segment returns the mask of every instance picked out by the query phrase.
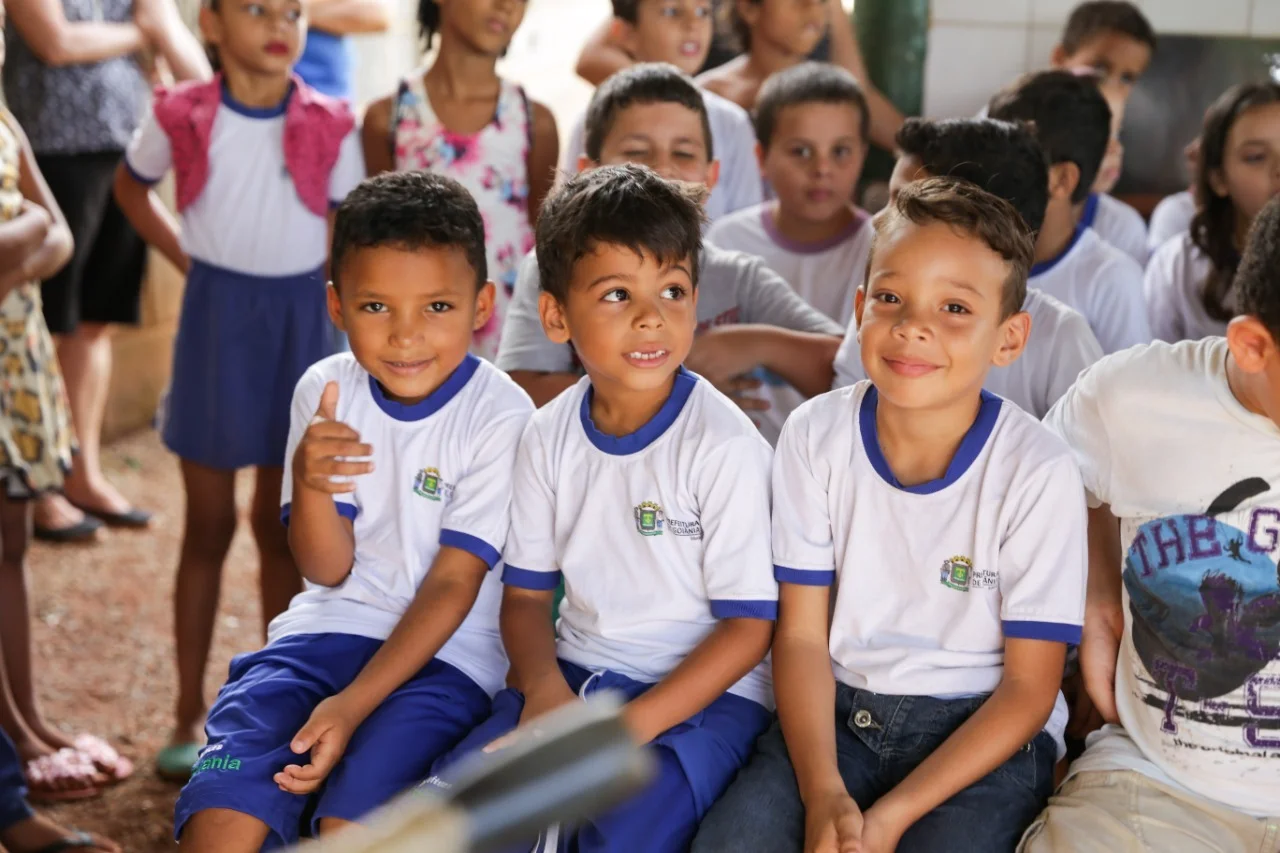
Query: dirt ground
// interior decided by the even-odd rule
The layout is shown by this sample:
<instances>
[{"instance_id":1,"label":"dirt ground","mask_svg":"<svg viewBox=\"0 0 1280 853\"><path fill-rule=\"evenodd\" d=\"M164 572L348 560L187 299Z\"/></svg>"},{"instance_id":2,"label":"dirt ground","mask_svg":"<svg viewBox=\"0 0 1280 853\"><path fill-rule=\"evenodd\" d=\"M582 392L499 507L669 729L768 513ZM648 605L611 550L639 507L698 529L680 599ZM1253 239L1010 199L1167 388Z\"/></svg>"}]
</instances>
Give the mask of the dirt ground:
<instances>
[{"instance_id":1,"label":"dirt ground","mask_svg":"<svg viewBox=\"0 0 1280 853\"><path fill-rule=\"evenodd\" d=\"M47 809L48 813L65 824L112 837L129 853L172 850L172 815L178 787L156 777L151 759L168 738L175 695L171 600L182 526L184 500L176 460L163 448L155 431L144 431L110 446L104 453L104 466L122 491L139 506L158 513L151 531L103 531L97 544L77 546L35 544L28 563L35 622L36 677L45 715L68 733L91 732L104 737L138 765L133 777L94 800ZM261 646L256 553L244 514L252 487L252 475L246 471L238 484L243 523L238 533L225 572L213 651L206 681L206 696L211 700L225 678L231 656Z\"/></svg>"}]
</instances>

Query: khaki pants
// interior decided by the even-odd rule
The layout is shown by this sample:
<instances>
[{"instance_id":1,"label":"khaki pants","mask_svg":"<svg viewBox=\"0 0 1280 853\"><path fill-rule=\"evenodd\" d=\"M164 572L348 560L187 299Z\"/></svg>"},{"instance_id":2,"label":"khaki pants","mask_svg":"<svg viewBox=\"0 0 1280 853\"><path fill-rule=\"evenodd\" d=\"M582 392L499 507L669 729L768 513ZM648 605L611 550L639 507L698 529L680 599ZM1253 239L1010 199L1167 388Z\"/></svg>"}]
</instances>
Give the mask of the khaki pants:
<instances>
[{"instance_id":1,"label":"khaki pants","mask_svg":"<svg viewBox=\"0 0 1280 853\"><path fill-rule=\"evenodd\" d=\"M1203 798L1164 786L1135 771L1097 771L1080 773L1067 780L1022 838L1018 853L1280 853L1280 815L1262 820L1231 810Z\"/></svg>"}]
</instances>

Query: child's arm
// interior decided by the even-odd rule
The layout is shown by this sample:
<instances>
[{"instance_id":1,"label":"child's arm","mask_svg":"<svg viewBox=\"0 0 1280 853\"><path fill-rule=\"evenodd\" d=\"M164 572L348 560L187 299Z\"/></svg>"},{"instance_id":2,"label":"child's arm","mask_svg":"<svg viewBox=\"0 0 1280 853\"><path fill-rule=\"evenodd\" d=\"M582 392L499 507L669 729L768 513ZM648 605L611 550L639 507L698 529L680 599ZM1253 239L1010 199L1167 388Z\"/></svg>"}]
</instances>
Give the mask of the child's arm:
<instances>
[{"instance_id":1,"label":"child's arm","mask_svg":"<svg viewBox=\"0 0 1280 853\"><path fill-rule=\"evenodd\" d=\"M616 43L616 19L610 18L601 24L589 37L580 54L576 67L577 74L589 83L596 86L601 84L613 74L634 64L635 59Z\"/></svg>"},{"instance_id":2,"label":"child's arm","mask_svg":"<svg viewBox=\"0 0 1280 853\"><path fill-rule=\"evenodd\" d=\"M504 590L500 619L500 629L510 664L507 684L524 694L525 703L520 720L521 725L576 699L576 695L569 687L558 665L556 653L556 638L552 616L555 589L525 589L507 585Z\"/></svg>"},{"instance_id":3,"label":"child's arm","mask_svg":"<svg viewBox=\"0 0 1280 853\"><path fill-rule=\"evenodd\" d=\"M1122 597L1121 548L1119 523L1106 504L1088 510L1088 535L1089 563L1085 621L1079 653L1081 671L1089 699L1106 722L1119 723L1115 697L1115 675L1124 625Z\"/></svg>"},{"instance_id":4,"label":"child's arm","mask_svg":"<svg viewBox=\"0 0 1280 853\"><path fill-rule=\"evenodd\" d=\"M895 136L904 123L904 118L895 106L874 86L866 69L857 41L852 21L848 18L841 2L828 2L831 57L832 62L845 68L859 81L866 100L870 117L870 140L879 147L892 152L895 148Z\"/></svg>"},{"instance_id":5,"label":"child's arm","mask_svg":"<svg viewBox=\"0 0 1280 853\"><path fill-rule=\"evenodd\" d=\"M392 95L378 100L369 105L365 113L361 133L366 172L369 177L395 170L395 165L391 125L391 120L396 96Z\"/></svg>"},{"instance_id":6,"label":"child's arm","mask_svg":"<svg viewBox=\"0 0 1280 853\"><path fill-rule=\"evenodd\" d=\"M126 164L122 163L117 170L114 186L115 199L126 218L144 241L157 250L184 274L189 270L190 260L181 246L179 224L149 184L142 182L130 172Z\"/></svg>"},{"instance_id":7,"label":"child's arm","mask_svg":"<svg viewBox=\"0 0 1280 853\"><path fill-rule=\"evenodd\" d=\"M177 81L208 80L213 72L204 49L182 20L174 0L134 0L135 20Z\"/></svg>"},{"instance_id":8,"label":"child's arm","mask_svg":"<svg viewBox=\"0 0 1280 853\"><path fill-rule=\"evenodd\" d=\"M377 33L384 32L390 27L391 19L387 4L378 0L312 0L306 4L309 27L343 35Z\"/></svg>"},{"instance_id":9,"label":"child's arm","mask_svg":"<svg viewBox=\"0 0 1280 853\"><path fill-rule=\"evenodd\" d=\"M55 67L95 63L138 52L148 44L142 31L134 22L68 21L59 0L10 0L6 5L8 17L22 39L43 64Z\"/></svg>"},{"instance_id":10,"label":"child's arm","mask_svg":"<svg viewBox=\"0 0 1280 853\"><path fill-rule=\"evenodd\" d=\"M11 123L10 127L18 138L20 146L20 166L19 189L28 204L37 206L47 213L50 221L38 246L32 254L27 255L19 271L27 276L14 284L35 280L44 280L50 278L67 263L73 252L73 239L62 212L38 167L28 139L18 126Z\"/></svg>"},{"instance_id":11,"label":"child's arm","mask_svg":"<svg viewBox=\"0 0 1280 853\"><path fill-rule=\"evenodd\" d=\"M532 143L527 157L528 195L528 217L531 227L535 225L544 200L554 184L559 154L558 134L554 116L543 104L531 101Z\"/></svg>"},{"instance_id":12,"label":"child's arm","mask_svg":"<svg viewBox=\"0 0 1280 853\"><path fill-rule=\"evenodd\" d=\"M690 369L702 375L719 388L758 367L764 367L782 378L808 398L831 390L834 375L833 364L842 339L839 335L797 331L761 324L716 327L697 337L686 363Z\"/></svg>"},{"instance_id":13,"label":"child's arm","mask_svg":"<svg viewBox=\"0 0 1280 853\"><path fill-rule=\"evenodd\" d=\"M40 250L52 225L51 217L44 209L37 205L26 202L16 217L0 224L0 300L15 287L36 279L32 270L35 257Z\"/></svg>"}]
</instances>

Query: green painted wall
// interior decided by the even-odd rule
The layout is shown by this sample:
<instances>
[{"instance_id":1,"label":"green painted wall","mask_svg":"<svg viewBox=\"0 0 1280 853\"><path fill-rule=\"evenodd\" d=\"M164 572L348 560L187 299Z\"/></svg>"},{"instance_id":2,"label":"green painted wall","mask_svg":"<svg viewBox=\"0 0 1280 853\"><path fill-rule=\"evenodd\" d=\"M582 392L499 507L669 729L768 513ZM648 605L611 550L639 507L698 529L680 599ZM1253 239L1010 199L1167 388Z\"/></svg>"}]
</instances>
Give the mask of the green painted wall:
<instances>
[{"instance_id":1,"label":"green painted wall","mask_svg":"<svg viewBox=\"0 0 1280 853\"><path fill-rule=\"evenodd\" d=\"M873 83L907 116L919 115L922 109L924 68L929 18L929 0L856 0L854 17L861 50ZM864 179L886 179L892 170L892 157L887 153L873 148L864 171Z\"/></svg>"}]
</instances>

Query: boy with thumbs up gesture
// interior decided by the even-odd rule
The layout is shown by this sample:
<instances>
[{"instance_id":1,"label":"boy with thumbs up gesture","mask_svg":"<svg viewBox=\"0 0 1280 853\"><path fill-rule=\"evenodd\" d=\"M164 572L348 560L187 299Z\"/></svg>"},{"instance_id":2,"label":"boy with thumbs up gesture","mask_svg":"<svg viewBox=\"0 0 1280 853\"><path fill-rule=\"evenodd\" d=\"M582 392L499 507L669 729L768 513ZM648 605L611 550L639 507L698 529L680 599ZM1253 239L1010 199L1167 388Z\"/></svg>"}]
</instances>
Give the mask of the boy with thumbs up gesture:
<instances>
[{"instance_id":1,"label":"boy with thumbs up gesture","mask_svg":"<svg viewBox=\"0 0 1280 853\"><path fill-rule=\"evenodd\" d=\"M473 333L492 317L494 284L487 281L483 222L474 200L452 179L420 172L386 174L367 181L349 195L335 217L328 305L332 321L348 335L352 351L317 362L302 378L294 394L282 500L290 547L306 586L269 628L265 649L236 658L206 724L208 743L178 801L174 829L183 848L253 851L297 842L304 810L310 805L314 832L341 829L424 777L434 761L488 715L492 695L502 687L508 665L498 633L499 575L493 571L506 541L516 448L533 406L527 395L502 372L468 353Z\"/></svg>"}]
</instances>

